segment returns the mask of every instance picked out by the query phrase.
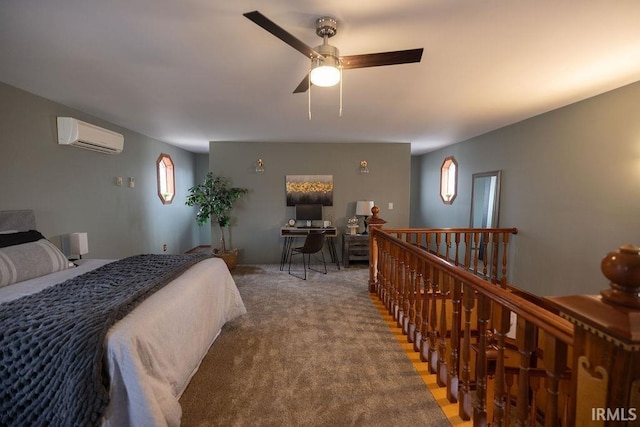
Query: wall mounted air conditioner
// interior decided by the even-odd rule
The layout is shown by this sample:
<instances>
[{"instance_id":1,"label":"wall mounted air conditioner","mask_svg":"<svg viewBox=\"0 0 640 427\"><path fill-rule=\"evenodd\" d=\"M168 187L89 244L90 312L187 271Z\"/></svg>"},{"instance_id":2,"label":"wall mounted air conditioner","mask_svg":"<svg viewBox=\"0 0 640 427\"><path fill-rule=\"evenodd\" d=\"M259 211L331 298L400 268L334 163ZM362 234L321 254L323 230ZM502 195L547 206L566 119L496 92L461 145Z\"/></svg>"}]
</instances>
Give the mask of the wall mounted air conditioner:
<instances>
[{"instance_id":1,"label":"wall mounted air conditioner","mask_svg":"<svg viewBox=\"0 0 640 427\"><path fill-rule=\"evenodd\" d=\"M103 153L114 154L120 153L123 149L124 139L123 135L76 119L69 117L57 117L58 140L58 144L63 145L69 145Z\"/></svg>"}]
</instances>

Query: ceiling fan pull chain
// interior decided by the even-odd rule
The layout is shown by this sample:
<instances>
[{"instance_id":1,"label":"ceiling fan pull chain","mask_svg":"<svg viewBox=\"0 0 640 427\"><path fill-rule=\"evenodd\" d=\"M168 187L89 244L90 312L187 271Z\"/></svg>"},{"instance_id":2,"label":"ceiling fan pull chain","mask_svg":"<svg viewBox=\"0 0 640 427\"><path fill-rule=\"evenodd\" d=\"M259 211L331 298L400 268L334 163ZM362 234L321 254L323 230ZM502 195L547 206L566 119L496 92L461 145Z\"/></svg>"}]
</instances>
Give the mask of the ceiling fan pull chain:
<instances>
[{"instance_id":1,"label":"ceiling fan pull chain","mask_svg":"<svg viewBox=\"0 0 640 427\"><path fill-rule=\"evenodd\" d=\"M340 67L340 86L339 113L339 117L342 117L343 115L343 84L342 67Z\"/></svg>"},{"instance_id":2,"label":"ceiling fan pull chain","mask_svg":"<svg viewBox=\"0 0 640 427\"><path fill-rule=\"evenodd\" d=\"M310 75L311 69L310 69L308 77L308 119L310 122L311 118L311 82Z\"/></svg>"}]
</instances>

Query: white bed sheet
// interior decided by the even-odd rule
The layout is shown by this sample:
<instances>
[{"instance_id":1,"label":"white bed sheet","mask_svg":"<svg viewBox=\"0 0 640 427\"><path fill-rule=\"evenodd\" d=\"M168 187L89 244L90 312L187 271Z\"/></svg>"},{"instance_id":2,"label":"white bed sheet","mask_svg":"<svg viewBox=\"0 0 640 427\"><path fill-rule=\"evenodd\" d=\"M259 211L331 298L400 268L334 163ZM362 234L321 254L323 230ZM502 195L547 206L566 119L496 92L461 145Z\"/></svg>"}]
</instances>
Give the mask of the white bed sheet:
<instances>
[{"instance_id":1,"label":"white bed sheet","mask_svg":"<svg viewBox=\"0 0 640 427\"><path fill-rule=\"evenodd\" d=\"M247 312L234 281L223 261L212 257L196 264L172 282L152 295L124 318L113 326L107 333L104 361L111 379L110 400L103 422L104 426L179 426L182 412L178 400L225 322ZM11 300L83 273L111 261L107 260L89 260L79 267L23 282L0 289L0 302Z\"/></svg>"}]
</instances>

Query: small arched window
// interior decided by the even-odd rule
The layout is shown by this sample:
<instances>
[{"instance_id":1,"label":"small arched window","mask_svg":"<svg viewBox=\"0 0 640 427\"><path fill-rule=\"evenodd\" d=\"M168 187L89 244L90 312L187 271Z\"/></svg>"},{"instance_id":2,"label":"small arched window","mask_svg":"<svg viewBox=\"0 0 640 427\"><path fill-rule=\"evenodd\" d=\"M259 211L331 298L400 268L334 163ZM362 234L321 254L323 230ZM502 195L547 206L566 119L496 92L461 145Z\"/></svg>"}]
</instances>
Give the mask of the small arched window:
<instances>
[{"instance_id":1,"label":"small arched window","mask_svg":"<svg viewBox=\"0 0 640 427\"><path fill-rule=\"evenodd\" d=\"M440 195L445 204L452 204L456 197L457 193L457 160L452 156L447 156L444 161L441 168Z\"/></svg>"},{"instance_id":2,"label":"small arched window","mask_svg":"<svg viewBox=\"0 0 640 427\"><path fill-rule=\"evenodd\" d=\"M168 154L162 153L156 161L158 195L163 204L171 204L175 195L175 183L174 164L171 158Z\"/></svg>"}]
</instances>

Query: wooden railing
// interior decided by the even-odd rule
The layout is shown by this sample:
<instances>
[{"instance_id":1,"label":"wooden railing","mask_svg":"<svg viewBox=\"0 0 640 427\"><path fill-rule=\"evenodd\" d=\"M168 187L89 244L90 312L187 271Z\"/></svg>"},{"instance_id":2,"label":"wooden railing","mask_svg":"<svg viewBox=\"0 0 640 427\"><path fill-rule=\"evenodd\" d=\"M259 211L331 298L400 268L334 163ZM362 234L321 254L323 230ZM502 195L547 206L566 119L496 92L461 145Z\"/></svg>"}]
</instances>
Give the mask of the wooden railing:
<instances>
[{"instance_id":1,"label":"wooden railing","mask_svg":"<svg viewBox=\"0 0 640 427\"><path fill-rule=\"evenodd\" d=\"M375 226L371 227L369 291L376 293L436 379L438 385L446 388L447 401L458 405L459 418L473 421L473 425L561 426L586 425L627 425L610 423L611 419L633 418L635 410L631 402L640 402L640 366L635 368L638 374L625 382L608 376L605 384L597 383L599 369L604 366L616 371L589 339L592 335L612 345L610 351L628 367L631 360L640 363L640 334L634 335L634 328L640 332L640 325L631 327L627 334L609 330L601 324L607 316L595 320L579 309L586 302L563 298L544 299L519 291L508 283L508 242L515 229L474 230L470 229L383 229ZM626 314L635 319L629 309L622 309L595 298L594 302L603 313L612 309L622 318ZM595 393L576 393L580 383L599 390ZM637 262L636 283L640 290L640 261ZM613 385L626 387L624 392L612 391Z\"/></svg>"},{"instance_id":2,"label":"wooden railing","mask_svg":"<svg viewBox=\"0 0 640 427\"><path fill-rule=\"evenodd\" d=\"M504 287L507 282L507 250L510 236L517 233L517 228L474 229L470 228L418 229L401 229L396 228L384 230L388 233L406 242L420 247L455 265L465 268L493 283L501 283Z\"/></svg>"}]
</instances>

